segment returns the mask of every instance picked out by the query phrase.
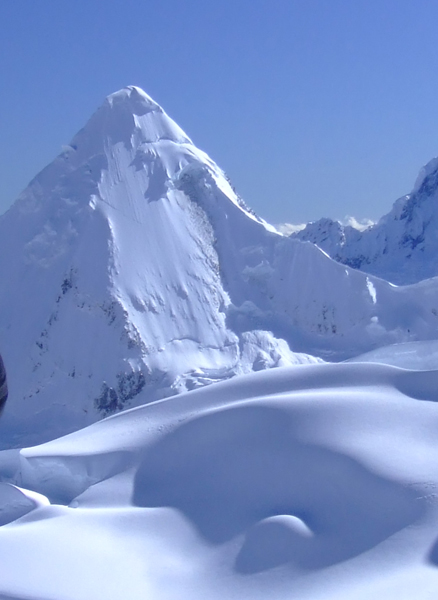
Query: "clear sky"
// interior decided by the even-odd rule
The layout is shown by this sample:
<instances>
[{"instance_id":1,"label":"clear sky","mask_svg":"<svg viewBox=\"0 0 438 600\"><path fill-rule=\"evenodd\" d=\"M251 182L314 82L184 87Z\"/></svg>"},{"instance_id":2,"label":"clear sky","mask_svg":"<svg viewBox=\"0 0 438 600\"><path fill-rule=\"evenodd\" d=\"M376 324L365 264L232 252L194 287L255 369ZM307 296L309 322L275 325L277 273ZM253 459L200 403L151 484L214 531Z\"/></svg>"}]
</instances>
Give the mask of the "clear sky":
<instances>
[{"instance_id":1,"label":"clear sky","mask_svg":"<svg viewBox=\"0 0 438 600\"><path fill-rule=\"evenodd\" d=\"M438 153L438 2L432 0L15 0L0 1L0 212L4 211L37 172L52 160L109 94L129 84L139 85L161 104L195 142L225 170L246 202L268 221L298 223L323 217L342 218L346 215L376 219L388 211L396 198L410 191L420 167Z\"/></svg>"}]
</instances>

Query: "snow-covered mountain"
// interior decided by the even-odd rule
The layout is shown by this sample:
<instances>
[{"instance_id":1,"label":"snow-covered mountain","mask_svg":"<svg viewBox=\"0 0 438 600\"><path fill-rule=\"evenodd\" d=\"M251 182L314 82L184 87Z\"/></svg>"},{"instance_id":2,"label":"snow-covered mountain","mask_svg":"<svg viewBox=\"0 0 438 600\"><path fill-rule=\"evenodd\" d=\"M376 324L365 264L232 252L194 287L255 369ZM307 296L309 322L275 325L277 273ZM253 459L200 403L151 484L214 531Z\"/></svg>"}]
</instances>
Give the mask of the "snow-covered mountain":
<instances>
[{"instance_id":1,"label":"snow-covered mountain","mask_svg":"<svg viewBox=\"0 0 438 600\"><path fill-rule=\"evenodd\" d=\"M10 381L11 401L2 422L4 432L17 429L8 419L38 413L38 423L28 423L31 428L50 435L73 429L127 406L142 389L144 402L247 370L309 360L291 353L285 342L263 332L234 332L227 324L226 310L231 302L221 278L215 231L201 204L205 188L205 201L219 204L210 210L220 212L222 221L244 219L249 240L221 240L223 245L251 244L251 235L268 236L270 227L257 220L238 200L220 170L146 94L133 86L110 96L63 153L34 180L0 222L0 273L4 284L0 292L0 338ZM61 431L55 429L62 420Z\"/></svg>"},{"instance_id":2,"label":"snow-covered mountain","mask_svg":"<svg viewBox=\"0 0 438 600\"><path fill-rule=\"evenodd\" d=\"M59 157L33 180L11 209L0 220L0 281L8 283L0 288L0 345L9 375L10 399L0 424L0 434L3 446L45 440L82 427L116 411L254 370L326 359L339 361L390 343L438 338L438 280L402 288L336 263L313 245L284 237L253 213L235 193L220 168L198 148L150 97L134 86L111 95Z\"/></svg>"},{"instance_id":3,"label":"snow-covered mountain","mask_svg":"<svg viewBox=\"0 0 438 600\"><path fill-rule=\"evenodd\" d=\"M411 193L397 200L389 213L380 219L378 223L362 231L350 226L326 218L310 223L301 231L293 233L292 237L304 241L309 241L317 245L333 258L341 263L377 276L399 285L411 284L438 275L438 264L436 260L438 253L438 158L434 158L421 170Z\"/></svg>"},{"instance_id":4,"label":"snow-covered mountain","mask_svg":"<svg viewBox=\"0 0 438 600\"><path fill-rule=\"evenodd\" d=\"M336 262L313 244L282 236L255 215L239 200L222 172L144 92L132 86L110 96L63 153L35 179L0 223L0 345L8 371L10 394L0 426L0 492L0 600L192 599L262 600L428 600L435 597L438 583L438 506L437 501L438 277L401 287ZM19 450L10 447L50 439L48 443ZM350 358L345 364L325 364L318 357L334 360Z\"/></svg>"}]
</instances>

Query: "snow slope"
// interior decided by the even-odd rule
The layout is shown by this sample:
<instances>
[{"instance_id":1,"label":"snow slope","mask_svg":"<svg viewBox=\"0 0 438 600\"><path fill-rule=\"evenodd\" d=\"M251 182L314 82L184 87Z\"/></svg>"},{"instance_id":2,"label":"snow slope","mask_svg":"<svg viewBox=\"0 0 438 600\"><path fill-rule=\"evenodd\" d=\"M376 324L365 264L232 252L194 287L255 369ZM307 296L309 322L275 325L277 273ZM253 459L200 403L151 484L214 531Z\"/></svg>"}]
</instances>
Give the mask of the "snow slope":
<instances>
[{"instance_id":1,"label":"snow slope","mask_svg":"<svg viewBox=\"0 0 438 600\"><path fill-rule=\"evenodd\" d=\"M350 359L349 362L365 362L386 364L408 369L423 370L434 370L438 369L438 340L428 340L430 341L400 343L382 347Z\"/></svg>"},{"instance_id":2,"label":"snow slope","mask_svg":"<svg viewBox=\"0 0 438 600\"><path fill-rule=\"evenodd\" d=\"M3 448L39 443L78 429L115 412L248 372L274 367L326 360L341 360L393 343L435 339L438 335L438 280L400 288L337 263L313 245L286 238L252 213L235 193L220 168L202 152L147 94L132 86L110 95L66 150L33 180L12 208L0 220L0 280L8 283L0 288L0 346L8 372L10 399L0 422L0 443Z\"/></svg>"},{"instance_id":3,"label":"snow slope","mask_svg":"<svg viewBox=\"0 0 438 600\"><path fill-rule=\"evenodd\" d=\"M40 447L0 452L0 515L10 522L0 527L0 598L57 600L186 599L363 600L371 598L431 600L438 585L437 427L438 371L415 372L373 364L323 364L278 369L247 375L127 411Z\"/></svg>"},{"instance_id":4,"label":"snow slope","mask_svg":"<svg viewBox=\"0 0 438 600\"><path fill-rule=\"evenodd\" d=\"M325 218L309 224L302 230L292 234L294 238L314 243L337 261L385 279L399 285L411 284L438 275L438 268L435 258L438 253L438 158L434 158L422 168L411 193L399 199L395 202L391 211L376 224L362 231L350 226Z\"/></svg>"}]
</instances>

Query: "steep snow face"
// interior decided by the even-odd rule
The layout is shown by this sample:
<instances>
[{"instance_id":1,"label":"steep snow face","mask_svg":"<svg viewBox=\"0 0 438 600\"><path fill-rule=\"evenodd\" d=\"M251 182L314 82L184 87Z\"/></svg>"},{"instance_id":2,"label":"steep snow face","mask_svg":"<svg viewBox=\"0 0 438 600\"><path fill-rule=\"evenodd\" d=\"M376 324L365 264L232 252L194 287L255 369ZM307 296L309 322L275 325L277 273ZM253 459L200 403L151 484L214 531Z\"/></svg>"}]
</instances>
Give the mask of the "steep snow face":
<instances>
[{"instance_id":1,"label":"steep snow face","mask_svg":"<svg viewBox=\"0 0 438 600\"><path fill-rule=\"evenodd\" d=\"M248 210L233 191L220 169L200 150L151 98L138 88L130 87L110 95L67 149L34 180L9 212L0 219L0 279L5 282L0 291L0 338L10 381L11 399L1 423L2 441L15 431L16 441L32 432L45 438L71 430L132 404L141 390L144 402L251 370L316 359L292 353L284 340L276 340L270 332L235 332L227 325L226 311L231 302L221 278L215 231L202 205L181 189L199 180L211 193L212 201L229 204L230 220L240 214L265 235L271 229Z\"/></svg>"},{"instance_id":2,"label":"steep snow face","mask_svg":"<svg viewBox=\"0 0 438 600\"><path fill-rule=\"evenodd\" d=\"M292 234L297 239L311 242L317 245L333 258L342 263L378 276L399 285L411 284L438 275L438 268L435 258L438 253L438 159L434 158L421 170L412 192L396 201L391 211L376 224L362 232L329 219L323 219L307 225L302 231Z\"/></svg>"},{"instance_id":3,"label":"steep snow face","mask_svg":"<svg viewBox=\"0 0 438 600\"><path fill-rule=\"evenodd\" d=\"M250 371L323 359L341 360L386 344L438 338L437 282L402 289L334 262L314 246L281 236L246 207L217 165L192 142L152 99L139 89L132 86L110 96L68 148L34 179L9 212L0 219L0 280L7 283L0 288L0 343L9 377L10 399L0 423L2 446L36 443L84 426L116 411Z\"/></svg>"}]
</instances>

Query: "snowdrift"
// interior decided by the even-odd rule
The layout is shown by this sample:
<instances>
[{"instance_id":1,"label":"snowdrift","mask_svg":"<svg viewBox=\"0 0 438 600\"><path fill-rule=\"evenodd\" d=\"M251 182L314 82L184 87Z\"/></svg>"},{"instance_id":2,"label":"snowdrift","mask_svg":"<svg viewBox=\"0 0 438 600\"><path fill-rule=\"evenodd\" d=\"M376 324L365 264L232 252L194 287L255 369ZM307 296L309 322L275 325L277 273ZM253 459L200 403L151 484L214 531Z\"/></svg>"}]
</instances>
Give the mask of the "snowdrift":
<instances>
[{"instance_id":1,"label":"snowdrift","mask_svg":"<svg viewBox=\"0 0 438 600\"><path fill-rule=\"evenodd\" d=\"M0 557L0 597L9 599L82 600L130 598L164 600L231 598L346 600L372 598L407 600L432 598L438 582L437 427L438 371L408 371L374 364L326 364L276 369L248 375L123 412L70 435L37 447L0 452Z\"/></svg>"}]
</instances>

